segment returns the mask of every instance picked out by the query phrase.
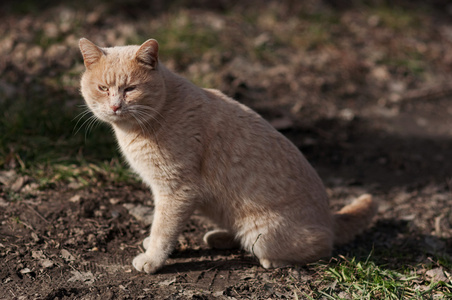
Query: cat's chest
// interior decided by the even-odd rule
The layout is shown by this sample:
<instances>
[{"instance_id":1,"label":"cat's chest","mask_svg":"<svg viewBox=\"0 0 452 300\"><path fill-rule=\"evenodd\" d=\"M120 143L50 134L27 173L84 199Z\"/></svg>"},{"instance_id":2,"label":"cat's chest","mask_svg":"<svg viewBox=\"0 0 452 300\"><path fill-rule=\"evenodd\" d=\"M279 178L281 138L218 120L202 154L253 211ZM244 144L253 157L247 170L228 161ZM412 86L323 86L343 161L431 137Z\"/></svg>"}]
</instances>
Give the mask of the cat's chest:
<instances>
[{"instance_id":1,"label":"cat's chest","mask_svg":"<svg viewBox=\"0 0 452 300\"><path fill-rule=\"evenodd\" d=\"M162 169L164 162L160 149L157 143L142 136L129 134L127 135L120 132L116 132L116 137L122 153L136 173L138 173L148 184L154 178L159 175L159 171Z\"/></svg>"}]
</instances>

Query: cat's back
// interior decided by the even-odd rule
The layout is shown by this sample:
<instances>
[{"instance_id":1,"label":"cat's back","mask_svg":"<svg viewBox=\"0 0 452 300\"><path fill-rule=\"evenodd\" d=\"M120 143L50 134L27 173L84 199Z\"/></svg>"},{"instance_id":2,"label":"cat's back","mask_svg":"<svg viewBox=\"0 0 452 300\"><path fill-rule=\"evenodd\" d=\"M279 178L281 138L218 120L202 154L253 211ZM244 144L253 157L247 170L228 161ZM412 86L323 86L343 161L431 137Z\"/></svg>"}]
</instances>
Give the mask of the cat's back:
<instances>
[{"instance_id":1,"label":"cat's back","mask_svg":"<svg viewBox=\"0 0 452 300\"><path fill-rule=\"evenodd\" d=\"M204 126L208 132L208 149L205 153L206 158L211 157L214 164L222 164L224 168L231 170L231 183L249 181L254 176L259 176L259 180L255 179L256 183L261 180L268 181L267 186L280 186L275 189L286 188L294 192L305 185L316 186L313 191L323 191L323 185L317 174L296 146L257 113L248 107L225 95L221 91L210 89L204 89L209 102L204 112L208 120L208 126Z\"/></svg>"},{"instance_id":2,"label":"cat's back","mask_svg":"<svg viewBox=\"0 0 452 300\"><path fill-rule=\"evenodd\" d=\"M207 99L203 111L204 116L212 122L216 131L223 131L235 136L248 133L256 135L271 136L278 132L272 126L252 109L241 103L229 97L220 91L215 89L203 89ZM223 126L216 128L216 124Z\"/></svg>"}]
</instances>

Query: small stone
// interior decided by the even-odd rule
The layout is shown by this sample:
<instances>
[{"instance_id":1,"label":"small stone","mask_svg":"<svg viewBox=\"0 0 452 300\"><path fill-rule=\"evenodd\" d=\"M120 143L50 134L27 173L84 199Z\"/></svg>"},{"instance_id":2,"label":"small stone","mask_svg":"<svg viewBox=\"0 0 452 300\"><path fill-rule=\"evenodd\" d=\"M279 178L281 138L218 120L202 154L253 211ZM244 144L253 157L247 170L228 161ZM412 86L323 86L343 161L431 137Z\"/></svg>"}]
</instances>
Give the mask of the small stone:
<instances>
[{"instance_id":1,"label":"small stone","mask_svg":"<svg viewBox=\"0 0 452 300\"><path fill-rule=\"evenodd\" d=\"M224 296L224 291L216 291L218 292L214 292L212 295L215 297L220 297Z\"/></svg>"},{"instance_id":2,"label":"small stone","mask_svg":"<svg viewBox=\"0 0 452 300\"><path fill-rule=\"evenodd\" d=\"M68 188L74 190L81 188L83 186L82 183L75 181L73 182L72 182L68 184Z\"/></svg>"},{"instance_id":3,"label":"small stone","mask_svg":"<svg viewBox=\"0 0 452 300\"><path fill-rule=\"evenodd\" d=\"M29 193L27 194L32 194L39 190L39 184L37 183L31 183L26 185L22 188L22 192Z\"/></svg>"},{"instance_id":4,"label":"small stone","mask_svg":"<svg viewBox=\"0 0 452 300\"><path fill-rule=\"evenodd\" d=\"M346 108L339 111L339 117L344 120L347 121L352 121L355 117L355 116L354 112L350 109Z\"/></svg>"},{"instance_id":5,"label":"small stone","mask_svg":"<svg viewBox=\"0 0 452 300\"><path fill-rule=\"evenodd\" d=\"M127 291L127 288L125 286L121 285L119 285L119 288L123 290L123 291Z\"/></svg>"},{"instance_id":6,"label":"small stone","mask_svg":"<svg viewBox=\"0 0 452 300\"><path fill-rule=\"evenodd\" d=\"M390 79L390 74L386 66L379 66L372 69L371 74L375 79L382 82L386 81Z\"/></svg>"},{"instance_id":7,"label":"small stone","mask_svg":"<svg viewBox=\"0 0 452 300\"><path fill-rule=\"evenodd\" d=\"M68 200L71 202L76 203L80 202L81 198L81 196L79 195L75 195L73 196Z\"/></svg>"},{"instance_id":8,"label":"small stone","mask_svg":"<svg viewBox=\"0 0 452 300\"><path fill-rule=\"evenodd\" d=\"M176 277L174 277L174 278L166 280L159 282L159 285L162 286L168 286L176 282Z\"/></svg>"},{"instance_id":9,"label":"small stone","mask_svg":"<svg viewBox=\"0 0 452 300\"><path fill-rule=\"evenodd\" d=\"M44 259L40 261L41 266L45 268L52 268L54 265L53 261L52 261L49 259Z\"/></svg>"},{"instance_id":10,"label":"small stone","mask_svg":"<svg viewBox=\"0 0 452 300\"><path fill-rule=\"evenodd\" d=\"M138 220L142 222L146 225L148 225L152 224L153 220L153 210L151 207L147 207L142 205L136 205L129 203L123 205L128 211L128 212Z\"/></svg>"},{"instance_id":11,"label":"small stone","mask_svg":"<svg viewBox=\"0 0 452 300\"><path fill-rule=\"evenodd\" d=\"M7 207L9 204L5 199L0 197L0 207Z\"/></svg>"},{"instance_id":12,"label":"small stone","mask_svg":"<svg viewBox=\"0 0 452 300\"><path fill-rule=\"evenodd\" d=\"M28 180L28 177L24 176L21 176L12 184L11 189L14 192L19 192Z\"/></svg>"},{"instance_id":13,"label":"small stone","mask_svg":"<svg viewBox=\"0 0 452 300\"><path fill-rule=\"evenodd\" d=\"M431 281L434 282L447 282L448 280L444 273L443 269L439 267L439 268L432 269L426 272L426 275L431 278Z\"/></svg>"},{"instance_id":14,"label":"small stone","mask_svg":"<svg viewBox=\"0 0 452 300\"><path fill-rule=\"evenodd\" d=\"M37 251L32 251L32 258L39 259L43 258L44 256L43 251L39 250Z\"/></svg>"},{"instance_id":15,"label":"small stone","mask_svg":"<svg viewBox=\"0 0 452 300\"><path fill-rule=\"evenodd\" d=\"M95 280L95 278L92 272L88 271L89 272L72 271L70 272L74 275L72 277L68 279L68 282L82 282L89 285L93 284Z\"/></svg>"},{"instance_id":16,"label":"small stone","mask_svg":"<svg viewBox=\"0 0 452 300\"><path fill-rule=\"evenodd\" d=\"M24 268L20 270L20 273L23 274L27 274L32 272L32 270L28 268Z\"/></svg>"},{"instance_id":17,"label":"small stone","mask_svg":"<svg viewBox=\"0 0 452 300\"><path fill-rule=\"evenodd\" d=\"M36 243L40 241L40 239L38 235L34 232L33 233L32 231L31 236L34 242L36 242Z\"/></svg>"},{"instance_id":18,"label":"small stone","mask_svg":"<svg viewBox=\"0 0 452 300\"><path fill-rule=\"evenodd\" d=\"M114 205L118 204L121 200L120 198L110 198L109 200L110 204Z\"/></svg>"},{"instance_id":19,"label":"small stone","mask_svg":"<svg viewBox=\"0 0 452 300\"><path fill-rule=\"evenodd\" d=\"M0 183L7 186L13 183L17 176L17 174L14 170L10 170L8 171L1 171L0 174Z\"/></svg>"}]
</instances>

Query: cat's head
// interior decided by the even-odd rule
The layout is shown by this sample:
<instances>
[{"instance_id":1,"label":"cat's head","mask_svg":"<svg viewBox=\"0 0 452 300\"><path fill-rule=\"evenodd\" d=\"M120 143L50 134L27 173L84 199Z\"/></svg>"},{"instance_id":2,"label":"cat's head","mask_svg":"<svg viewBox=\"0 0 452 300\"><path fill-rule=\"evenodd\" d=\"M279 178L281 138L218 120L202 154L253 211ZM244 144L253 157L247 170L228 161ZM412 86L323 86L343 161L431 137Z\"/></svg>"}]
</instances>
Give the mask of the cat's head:
<instances>
[{"instance_id":1,"label":"cat's head","mask_svg":"<svg viewBox=\"0 0 452 300\"><path fill-rule=\"evenodd\" d=\"M99 47L83 37L79 43L80 49L83 56L86 69L81 80L81 92L89 107L98 118L108 123L138 128L151 125L151 121L157 119L165 97L165 85L159 69L158 54L158 44L156 40L151 39L145 42L140 46L129 46L106 48Z\"/></svg>"}]
</instances>

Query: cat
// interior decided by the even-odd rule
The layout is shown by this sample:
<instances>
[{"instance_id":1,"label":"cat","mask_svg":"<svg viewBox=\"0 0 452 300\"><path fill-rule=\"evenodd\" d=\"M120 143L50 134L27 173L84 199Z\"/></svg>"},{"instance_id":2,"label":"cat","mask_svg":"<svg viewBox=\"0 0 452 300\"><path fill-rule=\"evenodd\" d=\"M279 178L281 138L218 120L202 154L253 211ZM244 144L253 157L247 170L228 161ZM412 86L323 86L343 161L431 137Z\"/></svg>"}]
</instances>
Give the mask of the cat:
<instances>
[{"instance_id":1,"label":"cat","mask_svg":"<svg viewBox=\"0 0 452 300\"><path fill-rule=\"evenodd\" d=\"M338 212L330 213L328 198L321 179L302 154L293 144L253 110L216 90L199 88L184 78L167 69L159 60L159 46L157 40L151 39L138 46L99 47L83 37L78 43L86 66L81 79L81 92L88 106L96 117L112 126L122 153L132 168L150 188L154 196L155 208L150 234L143 242L145 251L133 259L133 266L139 271L153 273L161 268L172 251L184 226L195 210L212 220L218 228L205 234L204 241L212 248L226 249L240 247L254 254L265 269L295 264L305 264L330 256L333 246L349 242L370 223L377 210L377 203L367 194L361 196Z\"/></svg>"}]
</instances>

